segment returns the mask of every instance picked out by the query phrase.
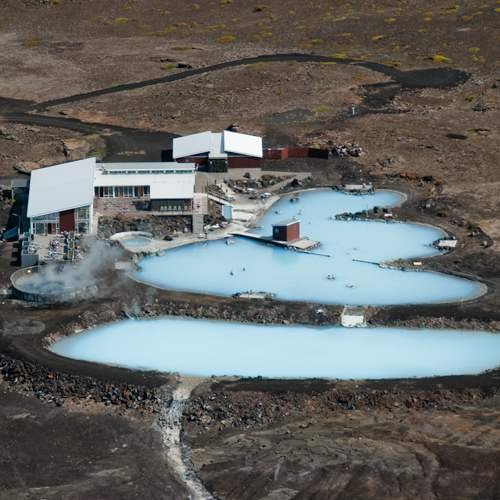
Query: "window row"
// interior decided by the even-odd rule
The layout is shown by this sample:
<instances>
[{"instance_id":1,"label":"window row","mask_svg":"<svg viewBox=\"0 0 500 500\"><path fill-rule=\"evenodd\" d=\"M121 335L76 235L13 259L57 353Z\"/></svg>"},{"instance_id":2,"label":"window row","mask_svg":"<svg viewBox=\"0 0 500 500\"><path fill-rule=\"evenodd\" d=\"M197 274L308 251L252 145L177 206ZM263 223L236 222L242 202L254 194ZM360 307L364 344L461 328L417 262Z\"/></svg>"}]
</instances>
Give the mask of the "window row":
<instances>
[{"instance_id":1,"label":"window row","mask_svg":"<svg viewBox=\"0 0 500 500\"><path fill-rule=\"evenodd\" d=\"M105 198L114 198L118 197L135 198L149 198L150 194L150 186L103 186L99 187L95 187L95 196Z\"/></svg>"}]
</instances>

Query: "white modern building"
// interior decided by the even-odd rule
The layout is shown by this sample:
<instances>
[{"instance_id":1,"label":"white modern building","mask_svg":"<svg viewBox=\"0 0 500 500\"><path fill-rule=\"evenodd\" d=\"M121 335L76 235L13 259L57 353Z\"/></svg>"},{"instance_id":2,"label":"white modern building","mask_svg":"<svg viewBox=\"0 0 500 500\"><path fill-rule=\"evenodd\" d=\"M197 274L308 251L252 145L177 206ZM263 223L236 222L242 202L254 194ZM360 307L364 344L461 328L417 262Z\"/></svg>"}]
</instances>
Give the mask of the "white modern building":
<instances>
[{"instance_id":1,"label":"white modern building","mask_svg":"<svg viewBox=\"0 0 500 500\"><path fill-rule=\"evenodd\" d=\"M195 164L170 162L162 163L98 163L94 157L36 170L31 173L27 215L30 220L32 234L58 234L65 231L74 231L81 234L92 233L94 205L97 198L132 198L144 201L147 209L164 213L190 213L193 208L195 177Z\"/></svg>"},{"instance_id":2,"label":"white modern building","mask_svg":"<svg viewBox=\"0 0 500 500\"><path fill-rule=\"evenodd\" d=\"M207 131L173 139L173 145L172 156L174 160L182 162L193 162L199 165L205 165L208 171L225 171L229 168L258 168L263 155L262 137L233 132L226 130L220 133L215 133Z\"/></svg>"},{"instance_id":3,"label":"white modern building","mask_svg":"<svg viewBox=\"0 0 500 500\"><path fill-rule=\"evenodd\" d=\"M30 220L31 234L56 234L66 231L75 231L82 234L91 232L94 196L95 158L91 158L39 169L32 172L30 179L27 215Z\"/></svg>"},{"instance_id":4,"label":"white modern building","mask_svg":"<svg viewBox=\"0 0 500 500\"><path fill-rule=\"evenodd\" d=\"M195 179L195 165L186 163L182 164L173 162L155 163L98 163L95 171L94 190L95 196L99 198L137 198L150 200L149 209L153 211L171 212L190 211L193 203Z\"/></svg>"}]
</instances>

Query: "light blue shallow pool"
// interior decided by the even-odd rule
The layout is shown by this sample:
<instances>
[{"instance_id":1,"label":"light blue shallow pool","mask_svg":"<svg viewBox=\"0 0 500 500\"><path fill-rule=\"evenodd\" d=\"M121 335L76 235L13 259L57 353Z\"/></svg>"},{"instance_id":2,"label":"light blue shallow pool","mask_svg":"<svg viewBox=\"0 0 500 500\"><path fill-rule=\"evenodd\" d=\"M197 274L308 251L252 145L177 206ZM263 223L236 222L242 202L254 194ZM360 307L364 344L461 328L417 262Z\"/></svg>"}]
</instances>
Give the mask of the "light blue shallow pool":
<instances>
[{"instance_id":1,"label":"light blue shallow pool","mask_svg":"<svg viewBox=\"0 0 500 500\"><path fill-rule=\"evenodd\" d=\"M135 249L145 246L149 245L152 241L152 239L144 236L130 236L132 237L127 237L120 240L119 240L122 245L126 248Z\"/></svg>"},{"instance_id":2,"label":"light blue shallow pool","mask_svg":"<svg viewBox=\"0 0 500 500\"><path fill-rule=\"evenodd\" d=\"M446 330L413 330L394 328L347 329L340 327L268 326L174 318L164 318L152 320L121 321L63 339L52 346L52 351L60 355L77 359L122 366L134 369L154 370L200 376L221 375L256 376L283 378L307 378L316 377L346 379L373 379L475 374L500 366L500 334Z\"/></svg>"},{"instance_id":3,"label":"light blue shallow pool","mask_svg":"<svg viewBox=\"0 0 500 500\"><path fill-rule=\"evenodd\" d=\"M445 301L457 301L469 299L482 293L481 285L472 281L430 272L408 272L380 268L376 265L359 262L355 259L379 263L400 258L416 258L432 256L439 252L430 245L444 234L435 228L414 224L331 220L335 214L358 211L378 206L393 206L403 201L400 194L388 191L380 191L373 195L352 196L328 190L302 192L298 203L290 203L290 197L283 198L269 210L260 223L262 227L254 232L270 236L272 223L295 216L301 221L301 234L322 243L316 251L331 257L304 254L240 238L235 238L236 244L227 246L224 241L195 244L170 250L162 256L149 256L140 261L141 270L137 274L137 278L153 285L166 288L228 296L238 292L252 291L264 291L276 294L277 299L358 305L417 304Z\"/></svg>"}]
</instances>

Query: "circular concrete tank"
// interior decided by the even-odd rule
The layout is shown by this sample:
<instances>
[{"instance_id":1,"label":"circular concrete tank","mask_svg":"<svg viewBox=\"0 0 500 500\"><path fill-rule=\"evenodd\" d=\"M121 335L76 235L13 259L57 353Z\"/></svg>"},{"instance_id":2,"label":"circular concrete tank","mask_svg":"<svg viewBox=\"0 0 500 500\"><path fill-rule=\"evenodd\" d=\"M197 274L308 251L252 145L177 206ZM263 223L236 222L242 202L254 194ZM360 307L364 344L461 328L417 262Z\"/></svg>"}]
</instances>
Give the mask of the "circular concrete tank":
<instances>
[{"instance_id":1,"label":"circular concrete tank","mask_svg":"<svg viewBox=\"0 0 500 500\"><path fill-rule=\"evenodd\" d=\"M13 273L10 278L12 288L14 297L27 301L41 303L54 303L71 301L89 291L89 286L79 286L68 283L64 278L64 270L73 265L71 264L54 264L56 265L36 266L21 269Z\"/></svg>"}]
</instances>

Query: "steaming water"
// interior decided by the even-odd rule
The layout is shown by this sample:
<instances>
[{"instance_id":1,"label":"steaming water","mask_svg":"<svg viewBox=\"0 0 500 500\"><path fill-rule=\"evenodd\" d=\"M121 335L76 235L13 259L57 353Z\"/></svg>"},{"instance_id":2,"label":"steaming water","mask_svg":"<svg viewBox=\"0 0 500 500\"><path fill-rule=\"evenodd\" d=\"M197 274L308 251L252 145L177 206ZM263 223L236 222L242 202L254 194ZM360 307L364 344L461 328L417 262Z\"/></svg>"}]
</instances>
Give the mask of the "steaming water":
<instances>
[{"instance_id":1,"label":"steaming water","mask_svg":"<svg viewBox=\"0 0 500 500\"><path fill-rule=\"evenodd\" d=\"M50 278L47 277L46 273L37 273L30 276L25 276L18 279L16 283L16 287L24 291L35 294L52 295L62 294L62 293L73 290L77 287L76 283L68 282L65 281L61 278L54 277Z\"/></svg>"},{"instance_id":2,"label":"steaming water","mask_svg":"<svg viewBox=\"0 0 500 500\"><path fill-rule=\"evenodd\" d=\"M289 197L283 198L269 210L262 220L258 234L270 235L272 223L294 216L301 220L301 234L322 243L317 253L330 254L331 258L294 252L289 250L239 238L234 245L226 245L223 240L186 246L170 250L165 255L147 257L140 261L141 269L137 274L138 278L156 286L180 290L225 295L252 290L276 293L278 299L359 305L368 304L375 305L456 301L471 298L481 293L481 286L477 283L441 274L426 272L407 272L380 268L375 265L353 261L357 259L378 263L399 258L415 258L432 256L440 252L429 245L444 234L439 229L413 224L330 220L335 214L358 211L378 206L392 206L401 202L402 198L397 192L380 191L373 195L352 196L327 190L302 192L298 203L291 203ZM327 275L333 275L335 280L327 279Z\"/></svg>"},{"instance_id":3,"label":"steaming water","mask_svg":"<svg viewBox=\"0 0 500 500\"><path fill-rule=\"evenodd\" d=\"M89 361L118 365L134 369L155 370L202 376L219 375L258 376L284 378L303 378L316 377L350 379L395 378L474 374L500 366L500 334L444 330L413 330L393 328L346 329L341 327L269 326L172 318L121 321L61 340L52 346L53 352L63 356Z\"/></svg>"}]
</instances>

